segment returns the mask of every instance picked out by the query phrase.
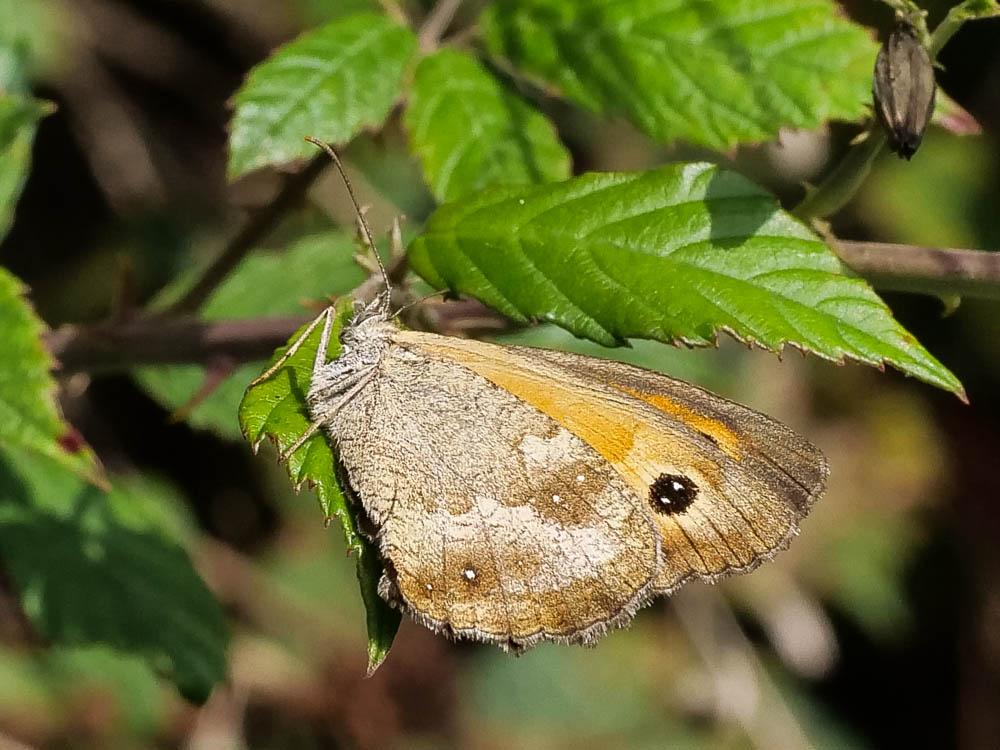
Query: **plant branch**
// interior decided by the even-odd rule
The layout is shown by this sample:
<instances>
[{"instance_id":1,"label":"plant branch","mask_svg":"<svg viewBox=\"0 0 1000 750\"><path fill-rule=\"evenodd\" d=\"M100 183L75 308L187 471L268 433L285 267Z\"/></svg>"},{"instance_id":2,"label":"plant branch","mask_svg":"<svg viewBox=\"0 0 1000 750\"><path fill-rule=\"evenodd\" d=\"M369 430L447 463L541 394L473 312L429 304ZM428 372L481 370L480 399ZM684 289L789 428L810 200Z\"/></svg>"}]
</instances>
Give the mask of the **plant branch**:
<instances>
[{"instance_id":1,"label":"plant branch","mask_svg":"<svg viewBox=\"0 0 1000 750\"><path fill-rule=\"evenodd\" d=\"M770 676L768 670L739 624L730 606L718 592L703 587L687 589L671 600L673 610L693 649L702 659L714 686L715 715L722 723L735 721L742 727L750 744L757 748L813 748L798 718Z\"/></svg>"},{"instance_id":2,"label":"plant branch","mask_svg":"<svg viewBox=\"0 0 1000 750\"><path fill-rule=\"evenodd\" d=\"M873 285L881 290L915 292L941 296L954 295L1000 300L1000 252L926 247L898 244L831 240L833 248L844 262Z\"/></svg>"},{"instance_id":3,"label":"plant branch","mask_svg":"<svg viewBox=\"0 0 1000 750\"><path fill-rule=\"evenodd\" d=\"M403 9L393 0L378 0L379 4L387 16L401 25L409 25L409 20Z\"/></svg>"},{"instance_id":4,"label":"plant branch","mask_svg":"<svg viewBox=\"0 0 1000 750\"><path fill-rule=\"evenodd\" d=\"M422 24L418 34L420 49L426 53L436 49L440 41L461 5L462 0L438 0Z\"/></svg>"},{"instance_id":5,"label":"plant branch","mask_svg":"<svg viewBox=\"0 0 1000 750\"><path fill-rule=\"evenodd\" d=\"M209 364L224 359L237 363L264 361L312 316L307 315L236 320L206 321L189 316L113 320L92 325L63 327L45 334L45 342L64 373L121 370L148 364ZM830 240L835 250L847 265L878 288L946 296L955 295L1000 300L1000 252L937 248L882 243ZM431 328L440 333L465 334L494 330L500 322L486 308L471 301L443 304L426 317ZM361 285L351 296L364 300L377 291L382 280L373 279ZM390 267L390 277L398 281L406 262L400 257Z\"/></svg>"},{"instance_id":6,"label":"plant branch","mask_svg":"<svg viewBox=\"0 0 1000 750\"><path fill-rule=\"evenodd\" d=\"M254 249L275 227L285 215L301 201L310 187L330 163L326 155L321 153L311 159L301 170L289 176L273 200L251 215L243 226L227 244L217 258L206 267L199 277L183 296L167 308L165 313L169 315L182 315L196 312L250 251Z\"/></svg>"},{"instance_id":7,"label":"plant branch","mask_svg":"<svg viewBox=\"0 0 1000 750\"><path fill-rule=\"evenodd\" d=\"M836 213L851 200L868 176L872 165L886 144L886 134L877 121L873 121L860 141L851 146L843 158L817 187L808 190L806 196L792 212L802 220L823 218Z\"/></svg>"},{"instance_id":8,"label":"plant branch","mask_svg":"<svg viewBox=\"0 0 1000 750\"><path fill-rule=\"evenodd\" d=\"M936 59L937 54L966 21L1000 16L1000 7L997 3L986 0L966 0L952 7L946 16L936 28L931 36L928 51L932 60Z\"/></svg>"},{"instance_id":9,"label":"plant branch","mask_svg":"<svg viewBox=\"0 0 1000 750\"><path fill-rule=\"evenodd\" d=\"M109 322L86 326L67 325L45 334L45 343L59 363L60 373L114 371L147 364L204 364L224 357L240 363L266 360L276 348L285 344L292 333L314 316L277 317L216 321L206 321L187 316L173 318L137 318L123 322Z\"/></svg>"}]
</instances>

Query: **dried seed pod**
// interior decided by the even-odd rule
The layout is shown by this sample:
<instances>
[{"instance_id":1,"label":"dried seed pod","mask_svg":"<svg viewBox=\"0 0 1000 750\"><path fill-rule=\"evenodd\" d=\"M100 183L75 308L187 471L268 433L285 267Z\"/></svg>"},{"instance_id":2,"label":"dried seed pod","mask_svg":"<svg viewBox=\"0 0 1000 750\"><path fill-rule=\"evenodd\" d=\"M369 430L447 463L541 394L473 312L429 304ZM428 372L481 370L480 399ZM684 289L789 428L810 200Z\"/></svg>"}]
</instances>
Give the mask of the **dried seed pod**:
<instances>
[{"instance_id":1,"label":"dried seed pod","mask_svg":"<svg viewBox=\"0 0 1000 750\"><path fill-rule=\"evenodd\" d=\"M873 88L874 102L876 113L887 134L890 148L902 158L910 159L918 148L934 108L936 85L933 65L925 48L912 26L903 22L891 33L878 54L875 66Z\"/></svg>"}]
</instances>

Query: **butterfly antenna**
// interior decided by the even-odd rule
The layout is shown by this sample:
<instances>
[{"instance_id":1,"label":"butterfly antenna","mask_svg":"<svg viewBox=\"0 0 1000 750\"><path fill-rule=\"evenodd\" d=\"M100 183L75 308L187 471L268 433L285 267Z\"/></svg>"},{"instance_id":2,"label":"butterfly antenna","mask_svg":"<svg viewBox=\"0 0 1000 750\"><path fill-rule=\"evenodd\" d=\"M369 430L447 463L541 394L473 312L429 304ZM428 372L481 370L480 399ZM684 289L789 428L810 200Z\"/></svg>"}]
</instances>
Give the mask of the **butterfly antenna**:
<instances>
[{"instance_id":1,"label":"butterfly antenna","mask_svg":"<svg viewBox=\"0 0 1000 750\"><path fill-rule=\"evenodd\" d=\"M426 301L434 297L447 294L450 290L439 290L425 295L402 306L394 313L392 317L395 318L405 311Z\"/></svg>"},{"instance_id":2,"label":"butterfly antenna","mask_svg":"<svg viewBox=\"0 0 1000 750\"><path fill-rule=\"evenodd\" d=\"M326 152L334 163L341 176L356 212L357 219L363 231L365 239L373 254L385 286L384 298L379 306L387 311L389 303L391 284L387 271L380 257L372 234L356 196L351 182L340 158L333 148L325 142L310 136L306 136L305 140Z\"/></svg>"}]
</instances>

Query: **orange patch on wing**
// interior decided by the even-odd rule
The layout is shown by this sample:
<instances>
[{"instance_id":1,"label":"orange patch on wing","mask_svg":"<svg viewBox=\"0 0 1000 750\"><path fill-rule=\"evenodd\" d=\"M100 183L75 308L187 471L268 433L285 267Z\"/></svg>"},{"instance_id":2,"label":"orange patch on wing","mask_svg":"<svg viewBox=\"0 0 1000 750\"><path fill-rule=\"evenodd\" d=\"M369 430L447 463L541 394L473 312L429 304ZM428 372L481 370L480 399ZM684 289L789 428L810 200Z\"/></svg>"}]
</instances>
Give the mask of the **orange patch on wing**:
<instances>
[{"instance_id":1,"label":"orange patch on wing","mask_svg":"<svg viewBox=\"0 0 1000 750\"><path fill-rule=\"evenodd\" d=\"M408 339L426 353L448 358L459 363L537 409L586 442L614 467L641 498L648 494L650 484L661 471L659 467L665 459L677 466L690 465L697 457L678 441L665 441L662 431L639 410L629 410L628 405L603 396L595 390L574 387L565 383L562 373L545 374L546 365L525 362L524 357L507 353L503 348L474 341L462 341L454 345L449 341L429 340L419 334L404 333L400 338Z\"/></svg>"},{"instance_id":2,"label":"orange patch on wing","mask_svg":"<svg viewBox=\"0 0 1000 750\"><path fill-rule=\"evenodd\" d=\"M471 341L432 340L417 333L403 332L398 338L414 341L422 351L450 359L459 363L539 410L587 442L609 461L616 464L624 461L633 447L635 432L641 428L641 423L623 410L611 411L601 398L589 392L567 388L555 373L549 378L533 369L527 370L521 357L509 355L502 347Z\"/></svg>"},{"instance_id":3,"label":"orange patch on wing","mask_svg":"<svg viewBox=\"0 0 1000 750\"><path fill-rule=\"evenodd\" d=\"M569 393L556 381L542 385L536 379L523 377L517 370L505 368L501 362L494 362L476 357L469 360L459 360L469 368L523 401L533 406L588 443L612 464L622 464L633 449L634 435L639 426L635 421L622 414L610 414L598 400L583 394Z\"/></svg>"},{"instance_id":4,"label":"orange patch on wing","mask_svg":"<svg viewBox=\"0 0 1000 750\"><path fill-rule=\"evenodd\" d=\"M672 416L692 428L712 438L726 454L735 460L740 460L742 454L739 437L731 428L717 420L694 411L665 395L647 393L627 387L616 385L612 383L612 387L641 400L659 410Z\"/></svg>"}]
</instances>

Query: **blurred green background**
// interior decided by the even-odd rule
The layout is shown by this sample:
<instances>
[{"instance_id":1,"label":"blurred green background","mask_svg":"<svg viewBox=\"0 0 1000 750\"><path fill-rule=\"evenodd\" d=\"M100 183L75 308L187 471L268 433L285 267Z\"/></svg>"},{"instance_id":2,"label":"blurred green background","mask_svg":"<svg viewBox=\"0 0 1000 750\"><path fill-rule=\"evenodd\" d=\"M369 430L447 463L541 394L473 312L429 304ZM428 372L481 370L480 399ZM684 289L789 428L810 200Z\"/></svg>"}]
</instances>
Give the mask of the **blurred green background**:
<instances>
[{"instance_id":1,"label":"blurred green background","mask_svg":"<svg viewBox=\"0 0 1000 750\"><path fill-rule=\"evenodd\" d=\"M631 360L705 385L786 422L816 442L831 460L831 486L790 549L754 574L714 587L695 585L643 612L630 630L611 634L594 649L546 646L517 659L478 645L453 645L406 621L388 660L372 678L364 679L364 620L354 572L336 528L326 529L313 499L293 494L270 454L255 458L239 438L234 408L180 424L167 417L197 389L201 377L150 372L69 378L64 409L111 470L140 478L190 539L199 569L224 604L235 632L230 654L230 680L200 709L187 704L141 662L100 649L38 649L5 579L0 575L0 747L368 748L588 748L592 747L765 748L1000 748L1000 307L967 299L948 317L940 299L888 295L897 317L966 384L972 405L893 373L747 350L727 340L718 350L688 352L644 342L629 350L602 350L549 327L507 334L499 338ZM140 302L217 250L239 222L241 209L265 202L275 175L259 174L228 187L224 178L228 99L250 67L301 29L369 4L362 0L0 0L0 16L35 39L34 90L59 108L39 126L32 171L12 231L0 250L4 264L31 285L38 312L51 326L106 317L124 261L131 265ZM1000 243L1000 98L1000 20L970 25L943 51L942 87L982 123L987 135L962 138L932 129L912 163L883 156L863 191L832 224L839 237L987 249ZM557 107L551 112L574 156L575 171L648 168L672 159L719 158L791 201L845 147L858 128L839 125L725 155L657 145L626 126ZM396 119L383 134L358 138L345 155L378 230L400 212L416 227L433 206ZM321 253L333 228L351 226L351 211L338 181L330 176L313 189L312 201L267 240L266 250L306 243ZM880 3L847 2L844 10L877 33L892 21ZM329 273L357 276L347 242L329 242ZM302 279L302 299L323 296L323 278ZM267 309L267 285L261 285L247 312ZM226 384L237 400L246 380ZM946 4L932 4L932 22Z\"/></svg>"}]
</instances>

